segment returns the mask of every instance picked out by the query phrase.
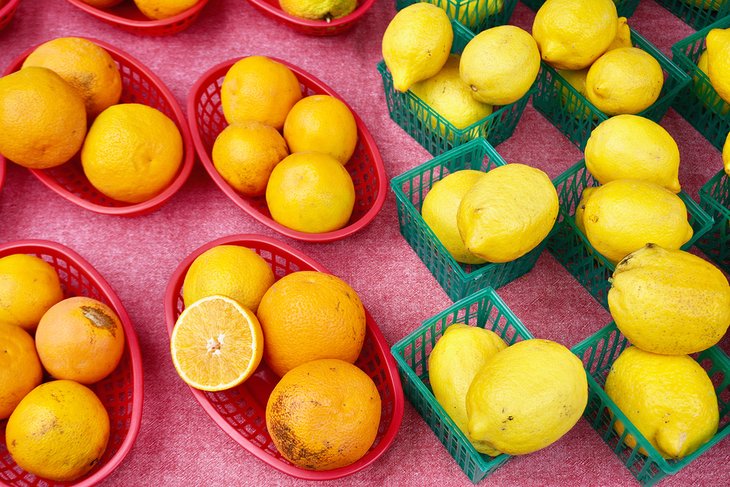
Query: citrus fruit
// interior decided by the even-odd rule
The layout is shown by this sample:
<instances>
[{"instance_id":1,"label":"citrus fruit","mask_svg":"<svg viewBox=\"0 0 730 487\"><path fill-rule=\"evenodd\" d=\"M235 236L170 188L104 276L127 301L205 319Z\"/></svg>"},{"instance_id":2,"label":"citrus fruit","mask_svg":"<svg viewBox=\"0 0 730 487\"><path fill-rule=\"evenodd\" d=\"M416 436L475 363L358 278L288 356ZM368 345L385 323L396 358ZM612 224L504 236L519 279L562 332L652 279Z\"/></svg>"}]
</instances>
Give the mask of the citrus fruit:
<instances>
[{"instance_id":1,"label":"citrus fruit","mask_svg":"<svg viewBox=\"0 0 730 487\"><path fill-rule=\"evenodd\" d=\"M103 111L94 121L85 140L81 153L81 161L84 173L94 187L109 198L128 203L138 203L149 200L166 189L174 179L182 163L183 155L183 144L181 134L173 121L160 111L147 105L128 103L111 106Z\"/></svg>"},{"instance_id":2,"label":"citrus fruit","mask_svg":"<svg viewBox=\"0 0 730 487\"><path fill-rule=\"evenodd\" d=\"M360 353L365 337L366 321L364 308L357 293L344 281L330 274L311 271L299 271L286 275L278 281L266 292L259 306L258 315L265 338L264 360L279 377L302 363L322 358L334 358L354 363Z\"/></svg>"},{"instance_id":3,"label":"citrus fruit","mask_svg":"<svg viewBox=\"0 0 730 487\"><path fill-rule=\"evenodd\" d=\"M309 233L319 233L332 231L342 228L348 223L354 207L355 197L354 184L349 174L339 161L325 154L314 152L300 152L288 156L275 167L270 177L266 190L266 201L272 217L279 224L298 231Z\"/></svg>"},{"instance_id":4,"label":"citrus fruit","mask_svg":"<svg viewBox=\"0 0 730 487\"><path fill-rule=\"evenodd\" d=\"M199 299L185 308L178 318L172 333L170 346L173 363L178 374L191 387L206 391L219 391L229 389L240 384L253 374L261 361L264 345L264 340L259 322L254 313L234 300L222 295L214 295Z\"/></svg>"},{"instance_id":5,"label":"citrus fruit","mask_svg":"<svg viewBox=\"0 0 730 487\"><path fill-rule=\"evenodd\" d=\"M354 152L357 142L357 127L354 116L346 105L338 99L328 95L312 95L302 99L293 106L286 118L283 128L283 134L291 152L297 152L314 151L328 154L344 164L348 162Z\"/></svg>"},{"instance_id":6,"label":"citrus fruit","mask_svg":"<svg viewBox=\"0 0 730 487\"><path fill-rule=\"evenodd\" d=\"M405 92L415 83L436 75L447 61L452 45L454 35L450 20L444 10L430 3L418 2L401 9L388 24L382 39L382 53L384 62L391 74L395 91Z\"/></svg>"},{"instance_id":7,"label":"citrus fruit","mask_svg":"<svg viewBox=\"0 0 730 487\"><path fill-rule=\"evenodd\" d=\"M445 9L449 18L458 20L463 25L473 31L479 31L489 17L494 15L503 11L504 5L504 0L484 0L459 2L438 0L431 0L429 1Z\"/></svg>"},{"instance_id":8,"label":"citrus fruit","mask_svg":"<svg viewBox=\"0 0 730 487\"><path fill-rule=\"evenodd\" d=\"M730 29L712 29L707 35L705 40L707 48L708 58L708 76L717 93L725 102L730 103Z\"/></svg>"},{"instance_id":9,"label":"citrus fruit","mask_svg":"<svg viewBox=\"0 0 730 487\"><path fill-rule=\"evenodd\" d=\"M272 126L278 130L282 128L287 115L296 102L302 98L301 88L298 80L294 73L286 66L264 56L250 56L237 61L227 72L221 86L221 104L224 115L229 124L250 121L256 121Z\"/></svg>"},{"instance_id":10,"label":"citrus fruit","mask_svg":"<svg viewBox=\"0 0 730 487\"><path fill-rule=\"evenodd\" d=\"M698 99L715 112L724 116L730 111L730 105L718 95L714 87L710 88L707 83L700 83L699 76L693 76L694 88ZM697 60L697 68L707 76L710 86L712 86L712 82L709 77L709 72L708 61L709 57L705 49Z\"/></svg>"},{"instance_id":11,"label":"citrus fruit","mask_svg":"<svg viewBox=\"0 0 730 487\"><path fill-rule=\"evenodd\" d=\"M172 17L185 11L197 4L199 0L134 0L134 2L143 15L151 19L155 19L157 20Z\"/></svg>"},{"instance_id":12,"label":"citrus fruit","mask_svg":"<svg viewBox=\"0 0 730 487\"><path fill-rule=\"evenodd\" d=\"M264 294L275 281L274 273L266 261L254 251L245 247L236 245L218 245L198 255L188 269L183 282L183 297L185 306L190 306L194 302L204 297L214 295L223 295L233 299L255 313Z\"/></svg>"},{"instance_id":13,"label":"citrus fruit","mask_svg":"<svg viewBox=\"0 0 730 487\"><path fill-rule=\"evenodd\" d=\"M25 330L17 326L0 323L0 420L8 418L22 398L41 383L43 374L40 361L37 355L33 339Z\"/></svg>"},{"instance_id":14,"label":"citrus fruit","mask_svg":"<svg viewBox=\"0 0 730 487\"><path fill-rule=\"evenodd\" d=\"M730 176L730 131L724 143L722 153L722 158L724 165L724 170L726 174Z\"/></svg>"},{"instance_id":15,"label":"citrus fruit","mask_svg":"<svg viewBox=\"0 0 730 487\"><path fill-rule=\"evenodd\" d=\"M618 17L616 35L614 39L607 49L607 51L614 49L625 47L632 47L633 45L631 37L631 30L628 24L626 17Z\"/></svg>"},{"instance_id":16,"label":"citrus fruit","mask_svg":"<svg viewBox=\"0 0 730 487\"><path fill-rule=\"evenodd\" d=\"M566 86L562 86L560 92L560 101L567 111L577 117L584 118L593 118L590 108L581 99L570 93L570 91ZM557 69L558 74L581 95L586 96L586 79L588 68L577 70L567 70Z\"/></svg>"},{"instance_id":17,"label":"citrus fruit","mask_svg":"<svg viewBox=\"0 0 730 487\"><path fill-rule=\"evenodd\" d=\"M725 334L730 324L730 286L722 271L702 258L681 250L665 249L653 244L648 244L624 258L616 267L612 277L608 298L609 310L619 330L635 345L646 351L660 354L681 355L703 351L718 343Z\"/></svg>"},{"instance_id":18,"label":"citrus fruit","mask_svg":"<svg viewBox=\"0 0 730 487\"><path fill-rule=\"evenodd\" d=\"M583 191L575 212L574 219L575 217L575 223L578 229L585 235L585 226L584 221L585 203L590 197L597 188L598 187L586 187Z\"/></svg>"},{"instance_id":19,"label":"citrus fruit","mask_svg":"<svg viewBox=\"0 0 730 487\"><path fill-rule=\"evenodd\" d=\"M682 2L688 5L695 7L699 7L703 9L712 10L718 10L723 4L723 0L682 0Z\"/></svg>"},{"instance_id":20,"label":"citrus fruit","mask_svg":"<svg viewBox=\"0 0 730 487\"><path fill-rule=\"evenodd\" d=\"M49 69L40 67L29 67L0 78L0 154L18 164L33 169L44 169L57 166L66 162L74 156L82 146L87 128L87 119L84 101L78 93L57 74Z\"/></svg>"},{"instance_id":21,"label":"citrus fruit","mask_svg":"<svg viewBox=\"0 0 730 487\"><path fill-rule=\"evenodd\" d=\"M552 341L540 339L528 339L514 344L495 354L476 375L469 388L466 398L469 437L479 450L493 457L502 452L512 455L527 454L544 448L555 442L571 429L581 417L587 403L588 389L586 374L581 361L564 346Z\"/></svg>"},{"instance_id":22,"label":"citrus fruit","mask_svg":"<svg viewBox=\"0 0 730 487\"><path fill-rule=\"evenodd\" d=\"M74 381L66 380L57 380L39 385L24 397L13 412L6 425L6 444L8 451L17 464L27 471L44 478L57 481L70 481L81 477L98 465L106 448L110 433L110 425L108 413L99 399L90 389Z\"/></svg>"},{"instance_id":23,"label":"citrus fruit","mask_svg":"<svg viewBox=\"0 0 730 487\"><path fill-rule=\"evenodd\" d=\"M13 254L0 258L0 323L19 326L28 331L34 330L43 315L50 307L63 299L63 293L58 275L52 266L38 257L22 254Z\"/></svg>"},{"instance_id":24,"label":"citrus fruit","mask_svg":"<svg viewBox=\"0 0 730 487\"><path fill-rule=\"evenodd\" d=\"M349 14L354 11L358 4L357 0L280 0L279 4L284 11L289 14L298 17L313 20L323 20L329 22L330 20L339 18Z\"/></svg>"},{"instance_id":25,"label":"citrus fruit","mask_svg":"<svg viewBox=\"0 0 730 487\"><path fill-rule=\"evenodd\" d=\"M26 59L23 64L23 68L30 66L38 66L47 68L52 70L78 91L84 100L88 117L94 117L110 106L118 102L122 92L122 81L117 65L107 51L91 41L76 37L64 37L54 39L38 46Z\"/></svg>"},{"instance_id":26,"label":"citrus fruit","mask_svg":"<svg viewBox=\"0 0 730 487\"><path fill-rule=\"evenodd\" d=\"M344 361L333 359L321 359L305 363L291 370L277 383L268 400L266 408L266 428L281 455L295 465L310 470L330 470L350 465L365 455L376 438L381 416L381 400L378 390L371 378L356 366Z\"/></svg>"},{"instance_id":27,"label":"citrus fruit","mask_svg":"<svg viewBox=\"0 0 730 487\"><path fill-rule=\"evenodd\" d=\"M718 427L719 416L718 403L713 384L704 369L688 355L659 355L644 351L637 347L629 347L622 352L612 365L605 382L605 392L638 430L664 458L679 459L689 455L713 437ZM624 435L624 425L618 419L613 425L619 435ZM634 448L637 440L630 434L623 439L629 447ZM647 454L642 447L642 453Z\"/></svg>"},{"instance_id":28,"label":"citrus fruit","mask_svg":"<svg viewBox=\"0 0 730 487\"><path fill-rule=\"evenodd\" d=\"M117 367L124 351L125 337L121 321L113 309L98 300L88 297L78 296L65 299L51 307L42 317L37 328L35 338L38 354L45 369L56 379L69 379L84 384L92 384L106 377Z\"/></svg>"},{"instance_id":29,"label":"citrus fruit","mask_svg":"<svg viewBox=\"0 0 730 487\"><path fill-rule=\"evenodd\" d=\"M257 122L241 122L236 124L228 125L217 137L212 148L212 160L216 169L223 179L237 191L246 196L259 196L264 194L269 177L275 166L289 154L285 140L277 130L270 126Z\"/></svg>"}]
</instances>

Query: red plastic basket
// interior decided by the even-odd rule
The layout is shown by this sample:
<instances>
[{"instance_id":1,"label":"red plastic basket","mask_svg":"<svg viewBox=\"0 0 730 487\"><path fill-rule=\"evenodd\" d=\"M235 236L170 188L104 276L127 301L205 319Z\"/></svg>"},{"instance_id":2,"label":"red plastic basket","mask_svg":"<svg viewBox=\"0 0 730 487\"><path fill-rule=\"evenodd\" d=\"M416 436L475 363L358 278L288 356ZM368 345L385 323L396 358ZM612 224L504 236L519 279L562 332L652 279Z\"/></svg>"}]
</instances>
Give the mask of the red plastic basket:
<instances>
[{"instance_id":1,"label":"red plastic basket","mask_svg":"<svg viewBox=\"0 0 730 487\"><path fill-rule=\"evenodd\" d=\"M209 0L201 0L195 5L187 10L167 19L153 20L146 17L138 10L132 0L127 0L112 8L102 9L92 6L80 0L66 0L71 4L100 20L121 29L138 35L151 36L162 36L175 34L187 28L195 21Z\"/></svg>"},{"instance_id":2,"label":"red plastic basket","mask_svg":"<svg viewBox=\"0 0 730 487\"><path fill-rule=\"evenodd\" d=\"M0 188L1 190L4 181L5 173L5 166L6 164L4 159L1 155L0 158Z\"/></svg>"},{"instance_id":3,"label":"red plastic basket","mask_svg":"<svg viewBox=\"0 0 730 487\"><path fill-rule=\"evenodd\" d=\"M174 121L183 139L184 151L183 161L175 179L163 192L144 202L133 204L116 201L102 194L91 185L83 172L78 154L68 162L54 168L30 171L49 188L66 199L86 209L103 214L132 216L151 212L158 208L173 196L178 189L184 184L192 169L194 161L194 151L189 129L182 111L174 96L160 79L139 61L113 46L102 41L90 38L87 39L106 49L118 65L122 79L123 89L119 103L140 103L158 109ZM37 46L33 46L15 59L5 71L5 76L20 69L24 60Z\"/></svg>"},{"instance_id":4,"label":"red plastic basket","mask_svg":"<svg viewBox=\"0 0 730 487\"><path fill-rule=\"evenodd\" d=\"M103 403L109 415L111 429L108 445L100 463L85 476L72 483L67 482L59 483L42 479L23 470L13 461L6 448L5 441L5 422L0 422L0 484L8 486L44 486L69 485L88 486L95 485L110 475L132 449L140 428L143 400L143 378L141 352L133 326L121 302L109 284L92 266L75 252L59 243L41 240L24 240L0 245L0 257L20 253L37 256L52 265L58 274L66 297L82 295L102 301L114 309L121 321L125 334L126 341L123 356L118 366L110 375L90 387Z\"/></svg>"},{"instance_id":5,"label":"red plastic basket","mask_svg":"<svg viewBox=\"0 0 730 487\"><path fill-rule=\"evenodd\" d=\"M362 351L355 364L372 378L381 396L382 409L379 429L374 443L363 457L351 465L328 471L311 471L294 466L281 456L274 445L266 428L265 411L268 398L279 378L262 362L255 374L241 385L230 390L212 393L189 388L206 412L230 437L255 456L277 470L297 478L309 480L331 480L355 473L368 466L383 454L392 442L400 426L404 409L404 396L395 362L389 351L388 345L370 314L366 311L366 335ZM185 275L193 260L203 252L213 247L224 244L244 246L255 251L270 264L277 279L296 271L309 270L329 273L322 265L289 246L268 237L242 234L224 237L201 246L182 261L171 278L166 290L164 306L167 330L170 335L177 319L183 310L182 287Z\"/></svg>"},{"instance_id":6,"label":"red plastic basket","mask_svg":"<svg viewBox=\"0 0 730 487\"><path fill-rule=\"evenodd\" d=\"M14 14L21 0L0 0L0 30L7 26Z\"/></svg>"},{"instance_id":7,"label":"red plastic basket","mask_svg":"<svg viewBox=\"0 0 730 487\"><path fill-rule=\"evenodd\" d=\"M188 122L197 154L208 173L221 190L243 210L265 225L288 237L309 242L328 242L341 239L354 233L366 226L380 210L386 197L387 178L381 157L373 138L359 116L350 108L355 118L358 131L358 144L352 157L345 167L353 180L356 196L353 212L348 224L339 230L322 233L305 233L288 228L276 222L272 219L264 197L246 197L235 190L222 178L215 168L211 159L212 147L217 136L228 125L223 114L220 97L220 89L225 75L230 67L241 58L236 58L217 65L204 74L193 86L188 96L187 104ZM283 60L271 58L287 66L299 79L304 97L314 94L326 94L342 99L333 90L313 76Z\"/></svg>"},{"instance_id":8,"label":"red plastic basket","mask_svg":"<svg viewBox=\"0 0 730 487\"><path fill-rule=\"evenodd\" d=\"M305 19L293 16L282 10L278 0L247 0L251 5L265 15L301 33L314 36L330 36L340 34L351 28L360 17L362 17L375 2L375 0L358 0L358 5L353 12L343 17L329 21Z\"/></svg>"}]
</instances>

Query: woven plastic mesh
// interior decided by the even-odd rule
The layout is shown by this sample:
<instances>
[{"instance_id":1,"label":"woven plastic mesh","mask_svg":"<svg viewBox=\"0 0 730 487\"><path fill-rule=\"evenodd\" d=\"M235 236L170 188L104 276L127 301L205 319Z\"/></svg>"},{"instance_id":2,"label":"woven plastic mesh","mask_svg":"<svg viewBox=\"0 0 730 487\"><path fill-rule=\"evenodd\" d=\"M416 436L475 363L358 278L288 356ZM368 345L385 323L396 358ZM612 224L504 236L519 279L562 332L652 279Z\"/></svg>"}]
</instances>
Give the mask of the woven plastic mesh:
<instances>
[{"instance_id":1,"label":"woven plastic mesh","mask_svg":"<svg viewBox=\"0 0 730 487\"><path fill-rule=\"evenodd\" d=\"M461 323L494 331L510 345L518 341L534 337L511 311L492 288L486 288L456 303L437 315L424 321L422 325L401 340L392 347L392 354L396 359L405 395L416 409L470 480L476 484L509 459L508 455L493 457L478 453L436 400L430 387L428 369L428 358L433 348L448 326L455 323Z\"/></svg>"},{"instance_id":2,"label":"woven plastic mesh","mask_svg":"<svg viewBox=\"0 0 730 487\"><path fill-rule=\"evenodd\" d=\"M707 372L714 385L718 400L720 419L718 431L712 438L695 452L680 460L668 460L663 458L638 431L604 391L605 379L614 361L629 344L627 340L616 327L614 322L577 345L571 349L583 362L589 377L589 400L583 416L642 485L653 485L666 476L676 473L717 443L730 433L730 358L717 346L692 356ZM618 433L614 427L617 420L626 426L622 434ZM634 447L629 446L628 435L637 440ZM641 453L642 448L647 454Z\"/></svg>"},{"instance_id":3,"label":"woven plastic mesh","mask_svg":"<svg viewBox=\"0 0 730 487\"><path fill-rule=\"evenodd\" d=\"M730 15L730 1L726 0L656 0L658 4L662 6L696 30L702 29L720 19Z\"/></svg>"},{"instance_id":4,"label":"woven plastic mesh","mask_svg":"<svg viewBox=\"0 0 730 487\"><path fill-rule=\"evenodd\" d=\"M730 179L722 169L700 189L700 199L702 207L709 216L713 218L714 222L710 230L697 240L697 246L722 269L730 274Z\"/></svg>"},{"instance_id":5,"label":"woven plastic mesh","mask_svg":"<svg viewBox=\"0 0 730 487\"><path fill-rule=\"evenodd\" d=\"M436 5L445 10L450 19L455 20L470 30L474 33L478 33L484 30L495 26L507 24L511 17L518 0L397 0L395 4L398 11L412 4L422 1Z\"/></svg>"},{"instance_id":6,"label":"woven plastic mesh","mask_svg":"<svg viewBox=\"0 0 730 487\"><path fill-rule=\"evenodd\" d=\"M617 10L619 16L629 17L633 14L639 3L639 0L614 0ZM533 10L536 11L545 3L545 0L520 0L525 4Z\"/></svg>"}]
</instances>

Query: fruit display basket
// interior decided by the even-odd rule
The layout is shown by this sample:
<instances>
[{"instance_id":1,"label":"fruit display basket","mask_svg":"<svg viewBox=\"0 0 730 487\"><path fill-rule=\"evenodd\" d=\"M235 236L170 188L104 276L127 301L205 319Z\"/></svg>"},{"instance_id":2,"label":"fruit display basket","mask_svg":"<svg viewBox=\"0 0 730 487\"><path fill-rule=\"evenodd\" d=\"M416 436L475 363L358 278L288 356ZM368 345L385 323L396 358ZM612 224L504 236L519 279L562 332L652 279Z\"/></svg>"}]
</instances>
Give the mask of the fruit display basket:
<instances>
[{"instance_id":1,"label":"fruit display basket","mask_svg":"<svg viewBox=\"0 0 730 487\"><path fill-rule=\"evenodd\" d=\"M548 241L548 248L555 257L584 287L604 308L608 309L607 295L611 285L609 281L616 266L594 249L586 237L576 226L574 216L584 188L600 185L588 172L583 159L556 178L553 182L557 189L560 203L560 214L554 230ZM694 231L692 238L680 248L687 250L711 229L713 219L686 193L681 191L678 195L685 204L688 214L688 220Z\"/></svg>"},{"instance_id":2,"label":"fruit display basket","mask_svg":"<svg viewBox=\"0 0 730 487\"><path fill-rule=\"evenodd\" d=\"M293 465L281 456L274 445L266 428L265 413L268 397L279 379L263 361L256 372L240 386L221 392L205 392L192 388L191 392L206 412L224 432L249 452L270 466L293 477L309 480L329 480L343 477L361 470L376 461L392 443L400 426L404 409L404 398L394 359L389 353L388 345L371 315L366 311L366 334L362 351L355 364L370 376L378 389L382 402L381 420L375 442L364 456L351 465L327 471L306 470ZM171 334L177 319L183 310L182 285L189 266L198 255L213 247L220 245L240 245L253 250L269 263L277 279L296 271L310 271L329 272L326 268L307 256L291 247L268 237L244 234L224 237L201 246L182 261L170 279L165 294L164 303L167 332Z\"/></svg>"},{"instance_id":3,"label":"fruit display basket","mask_svg":"<svg viewBox=\"0 0 730 487\"><path fill-rule=\"evenodd\" d=\"M112 45L96 39L87 38L106 50L118 65L123 87L119 103L140 103L158 109L172 120L180 132L183 142L183 160L175 178L166 189L156 196L144 202L132 204L114 200L104 195L93 187L84 174L78 154L68 162L54 168L31 171L43 184L67 200L83 208L102 214L132 216L148 213L157 209L171 198L183 185L191 172L194 161L194 149L185 117L174 96L160 79L140 62ZM4 76L20 69L24 60L37 46L33 46L18 57L6 68Z\"/></svg>"},{"instance_id":4,"label":"fruit display basket","mask_svg":"<svg viewBox=\"0 0 730 487\"><path fill-rule=\"evenodd\" d=\"M313 20L297 17L289 14L283 10L280 6L279 0L247 0L252 6L265 15L294 30L304 34L315 36L328 36L337 35L345 32L352 28L355 24L372 6L376 0L357 0L357 6L355 10L349 14L339 18L327 20Z\"/></svg>"},{"instance_id":5,"label":"fruit display basket","mask_svg":"<svg viewBox=\"0 0 730 487\"><path fill-rule=\"evenodd\" d=\"M588 403L583 416L642 485L653 485L665 477L676 473L723 439L730 433L730 359L717 345L693 356L707 372L715 387L719 405L720 419L718 431L710 440L693 453L679 460L664 459L608 396L604 390L605 380L612 364L629 343L613 322L571 349L582 360L587 372L589 387ZM623 434L618 434L614 428L615 421L620 421L625 427ZM629 446L627 439L629 434L637 440L634 447Z\"/></svg>"},{"instance_id":6,"label":"fruit display basket","mask_svg":"<svg viewBox=\"0 0 730 487\"><path fill-rule=\"evenodd\" d=\"M639 3L639 0L613 0L616 5L618 16L628 17L632 16ZM536 11L545 3L545 0L520 0L525 4L533 10Z\"/></svg>"},{"instance_id":7,"label":"fruit display basket","mask_svg":"<svg viewBox=\"0 0 730 487\"><path fill-rule=\"evenodd\" d=\"M722 29L730 28L730 15L678 42L672 46L673 62L691 78L691 82L685 86L675 99L673 105L676 111L684 118L714 146L721 151L730 128L730 104L726 102L719 96L710 82L708 76L698 68L699 58L705 50L705 39L710 30L717 28ZM730 13L730 2L727 2L728 14Z\"/></svg>"},{"instance_id":8,"label":"fruit display basket","mask_svg":"<svg viewBox=\"0 0 730 487\"><path fill-rule=\"evenodd\" d=\"M730 179L724 171L720 170L717 174L710 179L699 191L701 205L706 212L714 221L710 230L697 240L697 246L725 272L730 274Z\"/></svg>"},{"instance_id":9,"label":"fruit display basket","mask_svg":"<svg viewBox=\"0 0 730 487\"><path fill-rule=\"evenodd\" d=\"M89 5L82 0L66 0L71 4L101 21L118 28L137 35L148 36L162 36L176 34L186 29L195 22L209 0L200 0L192 7L174 16L164 19L156 20L145 17L136 7L133 1L125 1L115 7L107 8L100 8Z\"/></svg>"},{"instance_id":10,"label":"fruit display basket","mask_svg":"<svg viewBox=\"0 0 730 487\"><path fill-rule=\"evenodd\" d=\"M512 135L532 92L527 92L523 97L514 103L495 108L494 112L485 118L463 129L458 129L410 91L404 93L394 90L392 77L382 59L377 66L382 78L386 101L390 117L413 138L434 156L438 155L452 148L476 138L485 137L494 147ZM466 45L475 35L458 22L451 20L454 36L451 53L460 54Z\"/></svg>"},{"instance_id":11,"label":"fruit display basket","mask_svg":"<svg viewBox=\"0 0 730 487\"><path fill-rule=\"evenodd\" d=\"M419 1L425 1L433 4L445 10L451 19L457 21L474 33L478 33L484 30L495 26L508 24L518 0L396 0L395 4L396 10L400 10Z\"/></svg>"},{"instance_id":12,"label":"fruit display basket","mask_svg":"<svg viewBox=\"0 0 730 487\"><path fill-rule=\"evenodd\" d=\"M724 17L730 15L730 0L656 0L658 4L662 6L696 30L703 29L707 26Z\"/></svg>"},{"instance_id":13,"label":"fruit display basket","mask_svg":"<svg viewBox=\"0 0 730 487\"><path fill-rule=\"evenodd\" d=\"M460 323L487 329L497 333L509 345L521 340L534 338L493 289L488 287L456 302L445 310L426 320L417 328L393 346L390 351L395 358L401 378L405 395L473 484L479 482L509 460L510 456L505 454L493 457L478 452L434 397L429 381L428 358L437 341L451 324Z\"/></svg>"},{"instance_id":14,"label":"fruit display basket","mask_svg":"<svg viewBox=\"0 0 730 487\"><path fill-rule=\"evenodd\" d=\"M0 484L11 486L39 486L46 487L65 485L90 486L99 483L113 472L122 462L134 445L141 424L143 399L143 377L141 352L134 328L124 307L114 291L102 276L86 261L74 251L58 243L42 240L23 240L0 245L0 257L19 253L32 255L41 258L52 266L58 274L65 297L78 296L87 296L103 302L111 307L119 317L125 334L125 347L120 363L110 375L90 387L101 401L109 414L111 428L108 445L100 462L86 475L72 483L66 482L57 483L40 478L21 469L12 459L5 445L5 421L0 423Z\"/></svg>"},{"instance_id":15,"label":"fruit display basket","mask_svg":"<svg viewBox=\"0 0 730 487\"><path fill-rule=\"evenodd\" d=\"M5 175L6 169L6 163L3 157L1 155L0 158L0 189L1 189L4 182Z\"/></svg>"},{"instance_id":16,"label":"fruit display basket","mask_svg":"<svg viewBox=\"0 0 730 487\"><path fill-rule=\"evenodd\" d=\"M210 69L196 82L189 93L187 103L190 129L197 154L206 170L217 186L239 207L261 223L288 237L309 242L328 242L344 238L360 230L370 223L382 207L386 196L387 177L381 156L372 136L359 116L350 108L356 120L358 141L354 154L345 166L353 181L355 190L355 202L353 212L347 225L341 229L322 233L306 233L288 228L273 220L263 196L255 197L244 196L227 183L217 171L211 159L212 148L217 135L228 125L223 114L220 96L221 85L228 70L240 57L222 63ZM271 58L289 68L298 77L304 97L315 94L328 94L344 101L327 85L303 70L283 60Z\"/></svg>"},{"instance_id":17,"label":"fruit display basket","mask_svg":"<svg viewBox=\"0 0 730 487\"><path fill-rule=\"evenodd\" d=\"M0 30L7 26L11 20L15 13L20 2L20 0L0 0Z\"/></svg>"},{"instance_id":18,"label":"fruit display basket","mask_svg":"<svg viewBox=\"0 0 730 487\"><path fill-rule=\"evenodd\" d=\"M507 164L491 145L485 139L476 139L453 149L391 179L391 188L395 195L401 234L430 271L450 298L455 301L463 298L478 290L489 286L496 288L504 285L526 273L533 267L546 244L547 238L534 249L516 260L505 263L489 263L478 265L461 264L456 261L446 249L420 215L424 198L434 184L453 172L465 169L480 170L486 172L497 166Z\"/></svg>"}]
</instances>

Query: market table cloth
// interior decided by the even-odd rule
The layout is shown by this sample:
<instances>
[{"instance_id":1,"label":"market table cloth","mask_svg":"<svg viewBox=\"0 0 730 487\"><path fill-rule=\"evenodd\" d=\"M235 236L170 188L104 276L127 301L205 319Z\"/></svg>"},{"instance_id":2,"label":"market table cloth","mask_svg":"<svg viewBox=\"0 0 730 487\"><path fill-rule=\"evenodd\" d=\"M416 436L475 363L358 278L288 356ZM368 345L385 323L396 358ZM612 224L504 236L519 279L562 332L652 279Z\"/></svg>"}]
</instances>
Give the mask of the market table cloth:
<instances>
[{"instance_id":1,"label":"market table cloth","mask_svg":"<svg viewBox=\"0 0 730 487\"><path fill-rule=\"evenodd\" d=\"M277 238L310 255L353 286L374 318L391 346L423 321L452 303L399 233L394 197L390 190L381 212L368 227L347 239L326 244L307 244L280 236L240 210L213 183L198 162L188 181L168 203L150 215L128 218L99 215L73 205L46 188L25 169L8 163L6 180L0 192L0 242L32 238L55 240L79 252L106 278L121 298L134 324L142 348L145 392L141 430L133 450L103 485L302 485L306 483L272 469L235 443L204 412L172 367L163 315L163 292L178 263L200 245L222 236L238 233L257 233ZM354 108L374 135L390 178L429 159L430 155L389 118L376 64L381 58L381 37L395 10L392 0L379 0L351 31L337 37L317 38L299 34L262 15L243 0L211 0L191 28L171 37L139 37L100 22L63 0L22 0L13 21L0 35L0 66L4 67L29 46L60 36L89 36L116 45L144 63L166 83L183 107L189 90L202 73L221 61L252 54L275 56L295 64L327 83ZM532 271L497 291L534 335L572 346L609 323L611 317L546 250ZM637 485L632 475L583 419L564 438L540 452L512 459L479 485ZM407 401L402 426L390 449L376 462L361 472L327 484L334 485L472 485L418 414ZM529 104L513 137L496 148L509 161L526 163L544 169L552 179L581 158L581 152ZM721 168L721 154L672 109L661 123L677 140L681 154L680 183L696 201L699 187ZM642 0L628 24L671 57L670 46L695 31L652 0ZM661 485L730 485L730 441L724 440L676 475L665 479ZM510 23L529 30L535 14L519 2ZM720 344L728 352L730 341L727 336Z\"/></svg>"}]
</instances>

